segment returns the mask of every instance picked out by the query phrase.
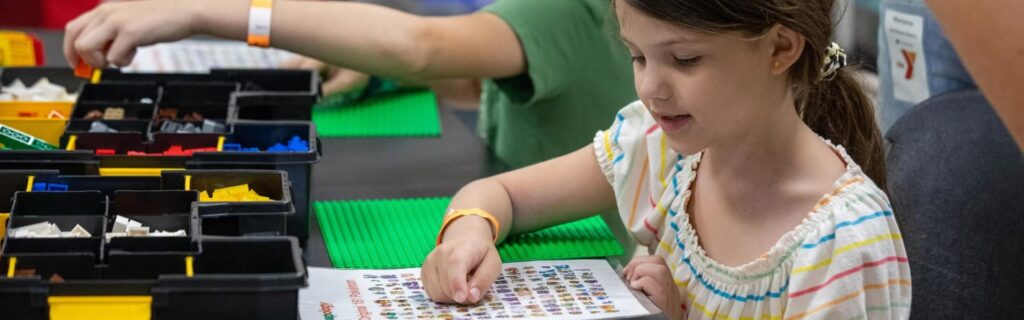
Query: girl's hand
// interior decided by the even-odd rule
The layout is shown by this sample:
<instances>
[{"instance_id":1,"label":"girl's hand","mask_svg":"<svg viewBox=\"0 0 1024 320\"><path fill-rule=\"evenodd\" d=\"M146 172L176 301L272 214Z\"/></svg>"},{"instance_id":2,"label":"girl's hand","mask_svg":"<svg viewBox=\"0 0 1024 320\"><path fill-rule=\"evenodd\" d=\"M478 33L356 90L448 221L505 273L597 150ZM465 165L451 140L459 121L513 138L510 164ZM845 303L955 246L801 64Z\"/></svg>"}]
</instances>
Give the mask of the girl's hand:
<instances>
[{"instance_id":1,"label":"girl's hand","mask_svg":"<svg viewBox=\"0 0 1024 320\"><path fill-rule=\"evenodd\" d=\"M623 273L630 287L636 290L640 290L665 313L669 319L681 319L683 315L681 306L683 302L679 289L675 283L670 269L662 256L650 255L636 257L624 268Z\"/></svg>"},{"instance_id":2,"label":"girl's hand","mask_svg":"<svg viewBox=\"0 0 1024 320\"><path fill-rule=\"evenodd\" d=\"M501 261L493 241L489 223L479 217L463 217L452 222L446 230L443 242L428 255L421 270L421 277L425 291L435 302L446 303L475 304L481 300L499 275L501 270Z\"/></svg>"},{"instance_id":3,"label":"girl's hand","mask_svg":"<svg viewBox=\"0 0 1024 320\"><path fill-rule=\"evenodd\" d=\"M163 42L180 40L196 33L195 27L199 18L200 3L196 1L176 0L167 1L135 1L111 3L105 3L73 20L66 25L64 44L64 54L72 68L77 65L80 58L94 68L101 68L109 63L120 66L126 66L132 61L137 47Z\"/></svg>"}]
</instances>

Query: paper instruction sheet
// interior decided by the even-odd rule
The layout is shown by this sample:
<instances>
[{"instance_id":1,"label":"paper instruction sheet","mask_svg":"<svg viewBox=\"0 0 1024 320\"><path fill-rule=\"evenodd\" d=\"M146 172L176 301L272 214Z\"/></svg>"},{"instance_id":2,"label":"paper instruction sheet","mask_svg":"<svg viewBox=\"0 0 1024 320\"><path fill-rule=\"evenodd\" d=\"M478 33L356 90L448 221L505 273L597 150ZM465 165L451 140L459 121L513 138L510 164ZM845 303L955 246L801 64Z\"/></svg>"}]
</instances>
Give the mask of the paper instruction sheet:
<instances>
[{"instance_id":1,"label":"paper instruction sheet","mask_svg":"<svg viewBox=\"0 0 1024 320\"><path fill-rule=\"evenodd\" d=\"M133 62L128 66L121 69L125 72L188 73L204 73L216 68L221 69L229 68L250 69L268 69L277 68L280 63L297 55L287 51L271 48L252 47L243 42L232 41L187 39L175 42L158 44L137 49Z\"/></svg>"},{"instance_id":2,"label":"paper instruction sheet","mask_svg":"<svg viewBox=\"0 0 1024 320\"><path fill-rule=\"evenodd\" d=\"M646 315L650 314L633 295L606 260L564 260L560 261L538 261L504 264L502 273L480 303L474 306L460 306L433 303L427 296L419 279L420 268L385 270L349 270L309 267L309 287L300 291L300 315L302 320L343 319L609 319Z\"/></svg>"}]
</instances>

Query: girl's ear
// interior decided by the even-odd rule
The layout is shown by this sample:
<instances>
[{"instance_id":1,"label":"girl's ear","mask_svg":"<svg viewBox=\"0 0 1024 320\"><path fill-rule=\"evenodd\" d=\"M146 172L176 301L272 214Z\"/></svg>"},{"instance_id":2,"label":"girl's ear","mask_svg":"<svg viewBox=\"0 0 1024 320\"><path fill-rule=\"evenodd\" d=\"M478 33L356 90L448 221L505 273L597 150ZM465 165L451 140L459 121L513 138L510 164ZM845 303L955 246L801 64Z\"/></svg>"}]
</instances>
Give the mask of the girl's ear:
<instances>
[{"instance_id":1,"label":"girl's ear","mask_svg":"<svg viewBox=\"0 0 1024 320\"><path fill-rule=\"evenodd\" d=\"M776 25L765 35L768 41L772 51L772 57L770 69L771 74L776 75L780 75L786 73L789 68L799 60L806 44L805 37L801 34L791 29L781 25Z\"/></svg>"}]
</instances>

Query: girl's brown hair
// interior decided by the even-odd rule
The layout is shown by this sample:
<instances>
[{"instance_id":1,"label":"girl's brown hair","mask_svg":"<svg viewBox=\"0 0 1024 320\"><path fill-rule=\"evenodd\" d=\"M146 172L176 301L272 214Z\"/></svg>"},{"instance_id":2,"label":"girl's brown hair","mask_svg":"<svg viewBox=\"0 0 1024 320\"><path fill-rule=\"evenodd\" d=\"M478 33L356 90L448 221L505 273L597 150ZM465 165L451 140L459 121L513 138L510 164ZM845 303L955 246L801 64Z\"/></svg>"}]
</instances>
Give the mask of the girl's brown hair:
<instances>
[{"instance_id":1,"label":"girl's brown hair","mask_svg":"<svg viewBox=\"0 0 1024 320\"><path fill-rule=\"evenodd\" d=\"M739 31L754 36L761 35L778 23L801 34L807 39L801 58L791 68L789 75L794 91L797 112L808 126L818 134L845 147L851 157L877 185L884 190L886 185L882 138L876 123L874 109L870 100L864 93L860 85L847 68L840 68L834 75L823 79L821 72L827 49L830 45L833 28L831 15L836 0L622 0L627 4L654 18L692 29L711 33Z\"/></svg>"}]
</instances>

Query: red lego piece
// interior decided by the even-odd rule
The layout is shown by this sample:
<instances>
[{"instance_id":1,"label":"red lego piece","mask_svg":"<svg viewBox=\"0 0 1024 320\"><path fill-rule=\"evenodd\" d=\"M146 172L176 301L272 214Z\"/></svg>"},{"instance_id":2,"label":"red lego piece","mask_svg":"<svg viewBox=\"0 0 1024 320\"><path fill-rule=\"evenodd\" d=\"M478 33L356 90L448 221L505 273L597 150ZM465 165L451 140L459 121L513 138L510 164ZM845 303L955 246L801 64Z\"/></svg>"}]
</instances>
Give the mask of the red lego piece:
<instances>
[{"instance_id":1,"label":"red lego piece","mask_svg":"<svg viewBox=\"0 0 1024 320\"><path fill-rule=\"evenodd\" d=\"M187 149L186 152L191 153L189 154L196 152L215 152L217 151L216 147L208 147L204 148L197 148Z\"/></svg>"},{"instance_id":2,"label":"red lego piece","mask_svg":"<svg viewBox=\"0 0 1024 320\"><path fill-rule=\"evenodd\" d=\"M182 147L183 146L177 145L171 145L167 150L163 152L163 155L170 155L175 156L186 155L190 155L190 153L185 152Z\"/></svg>"},{"instance_id":3,"label":"red lego piece","mask_svg":"<svg viewBox=\"0 0 1024 320\"><path fill-rule=\"evenodd\" d=\"M80 59L78 63L75 67L74 72L75 76L80 78L89 79L92 75L92 67L87 64L84 60Z\"/></svg>"},{"instance_id":4,"label":"red lego piece","mask_svg":"<svg viewBox=\"0 0 1024 320\"><path fill-rule=\"evenodd\" d=\"M144 152L134 151L129 151L128 150L127 155L132 156L144 156L148 155Z\"/></svg>"},{"instance_id":5,"label":"red lego piece","mask_svg":"<svg viewBox=\"0 0 1024 320\"><path fill-rule=\"evenodd\" d=\"M96 155L114 155L116 154L115 149L96 149L95 152Z\"/></svg>"}]
</instances>

